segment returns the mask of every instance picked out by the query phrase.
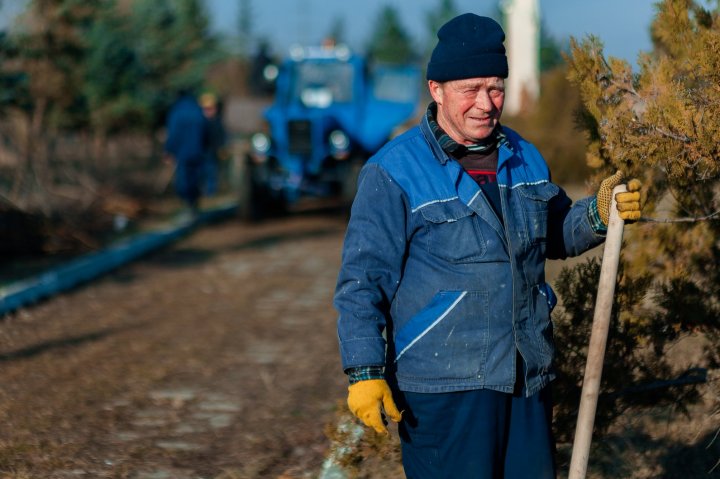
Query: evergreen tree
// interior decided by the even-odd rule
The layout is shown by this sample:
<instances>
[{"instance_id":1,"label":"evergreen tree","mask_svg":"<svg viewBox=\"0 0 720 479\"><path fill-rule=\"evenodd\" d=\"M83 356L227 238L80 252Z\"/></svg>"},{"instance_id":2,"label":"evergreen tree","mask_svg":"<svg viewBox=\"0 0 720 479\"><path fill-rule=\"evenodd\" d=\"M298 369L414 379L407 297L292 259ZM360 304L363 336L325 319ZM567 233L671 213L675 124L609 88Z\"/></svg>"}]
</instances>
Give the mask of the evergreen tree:
<instances>
[{"instance_id":1,"label":"evergreen tree","mask_svg":"<svg viewBox=\"0 0 720 479\"><path fill-rule=\"evenodd\" d=\"M203 85L207 68L222 57L217 40L209 31L209 20L200 0L135 0L131 23L131 37L135 39L134 50L143 69L143 79L139 95L151 114L150 125L153 129L163 125L165 112L180 91L198 91Z\"/></svg>"},{"instance_id":2,"label":"evergreen tree","mask_svg":"<svg viewBox=\"0 0 720 479\"><path fill-rule=\"evenodd\" d=\"M441 26L459 14L454 2L454 0L439 0L439 3L436 9L429 11L426 15L426 24L428 31L428 40L426 46L424 55L428 60L437 42L437 33Z\"/></svg>"},{"instance_id":3,"label":"evergreen tree","mask_svg":"<svg viewBox=\"0 0 720 479\"><path fill-rule=\"evenodd\" d=\"M164 124L165 113L180 89L198 89L203 85L208 65L222 57L215 38L209 31L209 22L200 0L134 0L118 6L115 0L32 0L21 21L10 34L0 36L0 82L4 87L0 100L0 113L25 120L10 122L8 128L15 128L10 136L19 160L7 197L21 208L31 210L42 208L48 214L53 203L45 198L58 178L53 147L62 131L90 131L96 139L95 146L101 146L106 136L120 131L143 130L152 136L155 130ZM101 148L94 151L100 159Z\"/></svg>"},{"instance_id":4,"label":"evergreen tree","mask_svg":"<svg viewBox=\"0 0 720 479\"><path fill-rule=\"evenodd\" d=\"M132 36L129 16L118 13L115 1L108 1L99 12L86 35L88 50L85 63L85 75L83 90L90 114L90 123L95 134L102 137L115 132L141 129L149 127L151 115L141 93L141 88L145 72L144 68L136 51L135 40Z\"/></svg>"},{"instance_id":5,"label":"evergreen tree","mask_svg":"<svg viewBox=\"0 0 720 479\"><path fill-rule=\"evenodd\" d=\"M0 32L0 117L5 117L11 108L19 108L27 112L31 107L31 100L29 96L27 74L18 68L19 56L20 49L13 37L6 32Z\"/></svg>"},{"instance_id":6,"label":"evergreen tree","mask_svg":"<svg viewBox=\"0 0 720 479\"><path fill-rule=\"evenodd\" d=\"M19 54L20 61L19 68L28 75L30 93L33 99L33 124L35 132L39 134L45 126L52 128L75 128L86 125L87 119L87 111L81 95L83 64L87 47L84 41L84 33L90 28L93 18L105 0L32 0L23 28L18 36L17 45L21 46Z\"/></svg>"},{"instance_id":7,"label":"evergreen tree","mask_svg":"<svg viewBox=\"0 0 720 479\"><path fill-rule=\"evenodd\" d=\"M88 120L86 104L81 93L83 77L83 62L87 47L82 38L104 0L33 0L13 39L7 40L13 47L13 61L3 66L6 78L15 78L15 92L22 95L11 103L26 119L27 127L21 130L14 140L17 146L19 164L15 171L12 188L8 196L17 203L22 205L27 197L36 197L35 204L47 210L48 206L44 198L47 189L54 180L51 173L52 147L55 137L60 130L86 126Z\"/></svg>"},{"instance_id":8,"label":"evergreen tree","mask_svg":"<svg viewBox=\"0 0 720 479\"><path fill-rule=\"evenodd\" d=\"M653 217L625 229L625 243L603 378L604 401L599 405L597 426L602 432L618 414L632 406L667 403L681 409L697 398L693 387L652 389L642 393L625 394L632 386L670 379L683 372L667 353L680 339L701 334L708 345L698 366L717 367L720 362L720 271L720 148L720 6L710 11L694 0L665 0L658 3L652 30L655 51L640 56L638 74L625 61L604 56L602 42L595 36L571 43L569 79L580 88L583 101L583 125L590 143L587 160L596 173L596 181L619 169L629 177L641 178L646 188L644 215ZM558 287L564 308L555 316L560 350L562 417L567 419L577 406L584 351L588 338L599 265L593 261L565 271Z\"/></svg>"},{"instance_id":9,"label":"evergreen tree","mask_svg":"<svg viewBox=\"0 0 720 479\"><path fill-rule=\"evenodd\" d=\"M397 63L406 63L415 61L416 55L412 46L411 38L401 23L399 17L397 10L390 6L383 8L379 15L367 49L367 54L372 60L380 62Z\"/></svg>"}]
</instances>

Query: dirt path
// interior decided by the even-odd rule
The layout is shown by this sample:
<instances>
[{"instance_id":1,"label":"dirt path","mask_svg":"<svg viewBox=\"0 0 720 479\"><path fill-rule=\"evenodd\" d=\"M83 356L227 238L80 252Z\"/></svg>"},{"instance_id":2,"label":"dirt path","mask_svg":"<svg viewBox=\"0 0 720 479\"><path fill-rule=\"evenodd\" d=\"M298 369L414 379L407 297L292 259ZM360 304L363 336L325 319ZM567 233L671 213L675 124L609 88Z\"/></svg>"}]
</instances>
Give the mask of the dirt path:
<instances>
[{"instance_id":1,"label":"dirt path","mask_svg":"<svg viewBox=\"0 0 720 479\"><path fill-rule=\"evenodd\" d=\"M323 428L332 423L345 391L345 379L339 369L334 313L331 302L338 267L345 217L305 216L251 227L232 221L207 227L174 246L80 289L0 319L0 472L4 478L194 478L315 477L330 445Z\"/></svg>"},{"instance_id":2,"label":"dirt path","mask_svg":"<svg viewBox=\"0 0 720 479\"><path fill-rule=\"evenodd\" d=\"M334 430L345 397L346 381L340 370L332 301L346 217L299 214L288 219L249 226L233 220L205 227L181 242L77 290L0 319L0 479L126 478L131 479L316 479L331 445L326 432ZM710 384L702 390L707 400L683 414L664 408L626 415L609 438L598 441L593 464L602 471L588 477L643 479L662 477L717 477L720 470L717 435L716 385ZM369 479L402 478L394 441L376 444L370 436L364 447L360 478ZM560 265L550 264L549 277L556 275ZM691 359L693 348L675 353Z\"/></svg>"}]
</instances>

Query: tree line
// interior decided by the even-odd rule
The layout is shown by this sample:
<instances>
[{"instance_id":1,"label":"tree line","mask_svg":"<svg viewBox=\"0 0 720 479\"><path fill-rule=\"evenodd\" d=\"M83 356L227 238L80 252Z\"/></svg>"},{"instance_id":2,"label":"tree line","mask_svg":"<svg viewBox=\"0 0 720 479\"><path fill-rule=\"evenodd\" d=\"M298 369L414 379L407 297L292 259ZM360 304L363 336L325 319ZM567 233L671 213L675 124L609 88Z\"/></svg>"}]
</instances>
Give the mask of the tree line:
<instances>
[{"instance_id":1,"label":"tree line","mask_svg":"<svg viewBox=\"0 0 720 479\"><path fill-rule=\"evenodd\" d=\"M96 146L89 154L102 157L104 141L111 135L121 132L153 132L163 123L165 111L178 90L198 88L203 83L206 67L221 58L218 40L210 31L208 17L198 0L134 0L130 3L111 0L32 0L14 28L0 36L0 114L3 120L5 143L17 160L11 184L2 184L3 196L19 204L31 192L42 191L55 182L52 167L56 154L52 147L62 132L81 132Z\"/></svg>"}]
</instances>

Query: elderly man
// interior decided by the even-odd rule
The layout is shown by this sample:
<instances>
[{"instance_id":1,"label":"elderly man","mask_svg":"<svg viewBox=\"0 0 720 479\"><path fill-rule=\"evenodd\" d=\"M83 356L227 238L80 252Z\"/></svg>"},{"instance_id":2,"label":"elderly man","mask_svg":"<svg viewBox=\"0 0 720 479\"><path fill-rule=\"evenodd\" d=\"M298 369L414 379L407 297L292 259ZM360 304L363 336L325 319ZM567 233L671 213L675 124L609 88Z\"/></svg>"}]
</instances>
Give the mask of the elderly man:
<instances>
[{"instance_id":1,"label":"elderly man","mask_svg":"<svg viewBox=\"0 0 720 479\"><path fill-rule=\"evenodd\" d=\"M449 21L438 31L438 41L427 68L428 87L433 100L420 124L387 144L363 168L347 231L335 297L342 364L350 380L348 407L363 423L379 432L386 432L382 412L399 424L404 469L408 478L539 479L555 477L550 388L554 350L550 312L557 301L544 276L545 259L578 255L603 242L609 215L610 191L623 177L618 173L603 182L597 195L572 203L563 190L551 182L548 167L536 148L500 122L505 95L504 80L508 74L503 30L493 19L465 13ZM636 220L640 214L638 183L633 181L629 193L617 195L622 218Z\"/></svg>"}]
</instances>

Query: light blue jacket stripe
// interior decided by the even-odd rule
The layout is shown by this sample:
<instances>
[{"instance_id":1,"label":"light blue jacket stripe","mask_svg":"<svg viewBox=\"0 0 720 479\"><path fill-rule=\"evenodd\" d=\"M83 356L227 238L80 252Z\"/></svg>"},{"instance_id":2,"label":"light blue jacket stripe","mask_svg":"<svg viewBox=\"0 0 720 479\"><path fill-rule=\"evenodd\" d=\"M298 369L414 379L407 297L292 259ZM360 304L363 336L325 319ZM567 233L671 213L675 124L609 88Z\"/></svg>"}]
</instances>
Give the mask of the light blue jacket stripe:
<instances>
[{"instance_id":1,"label":"light blue jacket stripe","mask_svg":"<svg viewBox=\"0 0 720 479\"><path fill-rule=\"evenodd\" d=\"M434 204L438 203L449 202L458 199L457 195L452 197L448 198L429 201L425 203L413 208L410 212L415 213L425 207Z\"/></svg>"},{"instance_id":2,"label":"light blue jacket stripe","mask_svg":"<svg viewBox=\"0 0 720 479\"><path fill-rule=\"evenodd\" d=\"M499 186L513 189L519 186L545 183L549 181L550 175L547 165L534 145L524 140L510 128L503 127L503 131L507 136L509 144L503 144L499 149L497 180Z\"/></svg>"},{"instance_id":3,"label":"light blue jacket stripe","mask_svg":"<svg viewBox=\"0 0 720 479\"><path fill-rule=\"evenodd\" d=\"M429 306L419 315L412 320L402 329L396 334L395 339L396 350L398 350L396 361L410 348L419 340L445 318L457 305L467 293L467 291L458 291L436 296Z\"/></svg>"}]
</instances>

